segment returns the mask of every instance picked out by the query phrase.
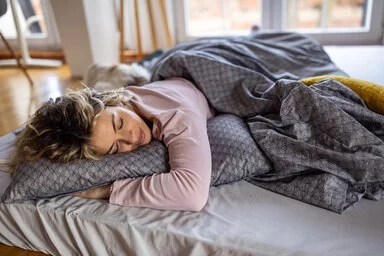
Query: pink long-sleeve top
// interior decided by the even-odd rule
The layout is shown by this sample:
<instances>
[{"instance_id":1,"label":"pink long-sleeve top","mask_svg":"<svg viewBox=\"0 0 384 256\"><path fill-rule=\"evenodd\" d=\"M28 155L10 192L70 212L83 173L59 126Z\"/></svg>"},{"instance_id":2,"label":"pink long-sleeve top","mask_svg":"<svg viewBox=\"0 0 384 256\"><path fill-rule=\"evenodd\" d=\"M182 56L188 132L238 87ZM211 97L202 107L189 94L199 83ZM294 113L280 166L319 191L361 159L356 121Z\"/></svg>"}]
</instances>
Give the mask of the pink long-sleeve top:
<instances>
[{"instance_id":1,"label":"pink long-sleeve top","mask_svg":"<svg viewBox=\"0 0 384 256\"><path fill-rule=\"evenodd\" d=\"M211 153L207 133L207 120L213 116L213 112L210 108L204 95L189 81L179 78L173 78L169 80L155 82L139 87L129 87L125 88L134 96L130 102L143 118L152 122L152 136L157 139L163 141L168 149L170 170L169 172L137 178L131 178L115 181L109 202L117 205L173 210L200 211L205 205L208 199L211 174Z\"/></svg>"}]
</instances>

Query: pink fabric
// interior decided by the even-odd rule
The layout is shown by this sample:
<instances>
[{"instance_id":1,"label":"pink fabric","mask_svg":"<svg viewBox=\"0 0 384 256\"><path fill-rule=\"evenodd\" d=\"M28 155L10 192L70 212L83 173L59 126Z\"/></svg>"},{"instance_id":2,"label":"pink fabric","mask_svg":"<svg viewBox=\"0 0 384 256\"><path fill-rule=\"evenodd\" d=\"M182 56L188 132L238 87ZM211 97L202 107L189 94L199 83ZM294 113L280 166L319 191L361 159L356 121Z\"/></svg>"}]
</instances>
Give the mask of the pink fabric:
<instances>
[{"instance_id":1,"label":"pink fabric","mask_svg":"<svg viewBox=\"0 0 384 256\"><path fill-rule=\"evenodd\" d=\"M207 121L213 114L203 94L189 81L179 78L175 78L168 80L155 82L141 87L127 87L128 92L133 93L132 104L144 118L153 122L152 133L153 137L164 142L168 149L170 170L168 173L156 174L150 176L120 180L113 183L113 190L109 202L115 204L127 206L144 207L159 209L196 211L201 210L207 202L211 175L211 154L206 127Z\"/></svg>"}]
</instances>

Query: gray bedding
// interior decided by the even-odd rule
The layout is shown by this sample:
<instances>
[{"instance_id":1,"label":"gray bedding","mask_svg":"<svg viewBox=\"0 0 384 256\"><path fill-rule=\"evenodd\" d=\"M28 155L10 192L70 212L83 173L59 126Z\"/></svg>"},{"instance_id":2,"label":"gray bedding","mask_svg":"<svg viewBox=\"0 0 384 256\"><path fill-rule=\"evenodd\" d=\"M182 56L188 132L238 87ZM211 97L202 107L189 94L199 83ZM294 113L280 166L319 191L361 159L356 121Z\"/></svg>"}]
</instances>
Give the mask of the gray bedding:
<instances>
[{"instance_id":1,"label":"gray bedding","mask_svg":"<svg viewBox=\"0 0 384 256\"><path fill-rule=\"evenodd\" d=\"M105 156L101 160L79 159L65 163L53 162L44 158L34 161L20 161L12 178L12 182L7 188L1 200L8 203L52 197L70 194L112 182L119 179L140 177L169 171L168 154L166 147L163 143L157 140L152 140L149 144L134 151ZM229 114L221 114L207 121L207 129L212 157L212 164L211 185L219 185L236 181L247 177L266 172L270 169L267 161L254 141L244 120L237 116ZM11 133L0 138L0 156L6 157L12 149L17 134Z\"/></svg>"},{"instance_id":2,"label":"gray bedding","mask_svg":"<svg viewBox=\"0 0 384 256\"><path fill-rule=\"evenodd\" d=\"M171 77L183 77L193 82L205 95L212 106L221 113L232 113L245 119L256 143L263 153L269 169L266 173L248 178L251 183L305 202L340 213L364 197L379 200L384 196L384 117L369 110L361 99L352 90L332 79L323 80L309 88L296 80L301 78L326 74L347 75L333 64L320 45L301 35L289 33L256 33L252 37L214 38L182 43L165 54L153 69L152 80L159 80Z\"/></svg>"},{"instance_id":3,"label":"gray bedding","mask_svg":"<svg viewBox=\"0 0 384 256\"><path fill-rule=\"evenodd\" d=\"M321 46L307 38L297 34L270 34L261 33L248 37L209 39L182 43L164 54L153 70L153 81L175 76L187 78L203 91L209 102L222 114L208 122L208 132L212 153L212 186L244 179L254 184L308 203L340 213L365 196L371 199L381 199L384 193L383 156L384 121L382 116L368 110L361 99L353 91L330 78L308 88L297 80L304 77L328 74L346 75L333 64ZM155 141L135 152L106 156L102 161L80 160L65 164L56 164L44 159L33 162L23 162L19 165L10 185L1 200L8 202L51 197L75 192L123 178L143 176L168 170L166 149L162 143ZM237 118L223 113L236 114Z\"/></svg>"}]
</instances>

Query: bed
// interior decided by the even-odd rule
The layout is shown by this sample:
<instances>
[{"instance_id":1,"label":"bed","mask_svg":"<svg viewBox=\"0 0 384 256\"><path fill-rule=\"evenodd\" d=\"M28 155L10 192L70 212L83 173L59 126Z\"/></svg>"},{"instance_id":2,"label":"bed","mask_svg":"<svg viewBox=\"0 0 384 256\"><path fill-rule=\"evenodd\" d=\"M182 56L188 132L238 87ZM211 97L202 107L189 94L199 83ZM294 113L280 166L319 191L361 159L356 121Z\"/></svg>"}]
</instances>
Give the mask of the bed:
<instances>
[{"instance_id":1,"label":"bed","mask_svg":"<svg viewBox=\"0 0 384 256\"><path fill-rule=\"evenodd\" d=\"M239 181L211 188L207 204L201 212L162 211L150 209L115 206L101 200L87 200L68 196L9 204L0 203L0 242L30 250L35 250L54 255L241 255L380 255L384 250L384 201L374 201L363 199L340 214L298 201L294 199L260 188L246 181ZM366 62L375 67L382 67L384 50L382 46L349 47L331 46L325 48L332 59L338 66L351 76L384 85L384 77L378 68L366 70ZM1 154L5 155L16 135L11 133L1 138L0 144ZM10 182L8 173L0 172L1 195ZM354 59L346 58L352 50Z\"/></svg>"}]
</instances>

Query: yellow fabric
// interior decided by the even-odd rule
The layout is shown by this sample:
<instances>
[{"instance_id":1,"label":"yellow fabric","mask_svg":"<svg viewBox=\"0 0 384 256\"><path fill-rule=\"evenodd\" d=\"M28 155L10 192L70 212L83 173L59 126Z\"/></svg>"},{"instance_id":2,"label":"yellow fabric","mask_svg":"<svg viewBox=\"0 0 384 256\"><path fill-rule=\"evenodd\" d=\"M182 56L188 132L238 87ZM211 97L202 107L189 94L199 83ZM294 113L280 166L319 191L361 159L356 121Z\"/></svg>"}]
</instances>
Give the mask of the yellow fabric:
<instances>
[{"instance_id":1,"label":"yellow fabric","mask_svg":"<svg viewBox=\"0 0 384 256\"><path fill-rule=\"evenodd\" d=\"M305 78L300 80L300 81L308 86L312 85L324 79L329 78L335 79L351 89L363 99L369 109L378 113L384 114L384 87L377 84L366 81L348 77L329 75L324 75L326 76L321 76Z\"/></svg>"}]
</instances>

